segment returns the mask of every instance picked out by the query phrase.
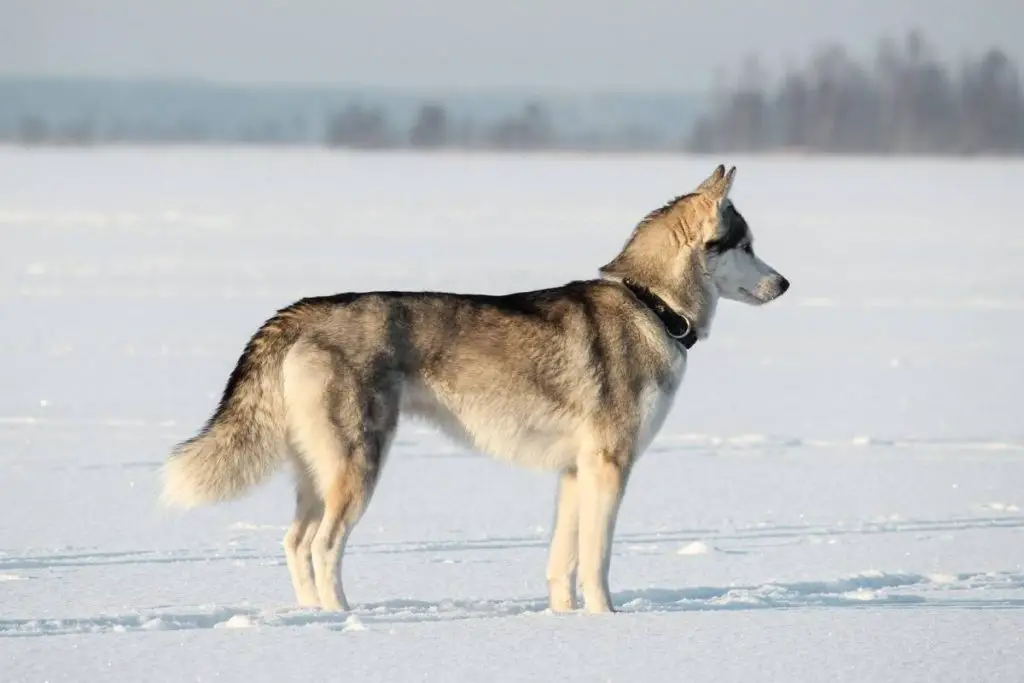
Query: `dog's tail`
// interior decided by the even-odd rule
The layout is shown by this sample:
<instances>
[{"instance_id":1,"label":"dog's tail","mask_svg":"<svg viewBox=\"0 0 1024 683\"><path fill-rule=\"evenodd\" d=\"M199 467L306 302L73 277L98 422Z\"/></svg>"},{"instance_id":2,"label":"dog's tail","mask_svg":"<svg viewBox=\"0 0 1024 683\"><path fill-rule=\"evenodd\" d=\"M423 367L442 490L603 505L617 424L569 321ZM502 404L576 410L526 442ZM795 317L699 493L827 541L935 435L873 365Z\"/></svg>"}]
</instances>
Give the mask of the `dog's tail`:
<instances>
[{"instance_id":1,"label":"dog's tail","mask_svg":"<svg viewBox=\"0 0 1024 683\"><path fill-rule=\"evenodd\" d=\"M163 469L163 487L161 498L164 505L186 508L236 498L279 468L286 459L286 418L281 373L284 357L299 336L305 306L301 302L280 311L263 325L250 339L231 374L215 412L198 435L176 446Z\"/></svg>"}]
</instances>

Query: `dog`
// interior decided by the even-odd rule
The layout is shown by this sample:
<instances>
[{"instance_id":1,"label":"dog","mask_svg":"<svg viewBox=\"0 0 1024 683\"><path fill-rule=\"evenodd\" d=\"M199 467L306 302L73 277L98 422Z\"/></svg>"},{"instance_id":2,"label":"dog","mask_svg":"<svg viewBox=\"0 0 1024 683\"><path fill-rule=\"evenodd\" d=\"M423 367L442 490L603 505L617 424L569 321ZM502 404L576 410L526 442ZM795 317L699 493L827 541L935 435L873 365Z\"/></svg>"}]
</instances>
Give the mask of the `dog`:
<instances>
[{"instance_id":1,"label":"dog","mask_svg":"<svg viewBox=\"0 0 1024 683\"><path fill-rule=\"evenodd\" d=\"M401 415L424 418L469 448L520 465L559 473L554 527L547 560L548 604L553 613L577 609L577 579L587 613L614 612L609 587L610 552L616 518L632 468L661 427L683 377L689 349L707 337L720 298L760 306L784 294L789 281L755 255L749 226L728 197L737 171L720 165L692 192L677 197L640 220L620 252L591 279L542 290L493 295L421 291L352 292L302 299L278 311L251 337L231 373L216 410L196 436L176 446L163 468L163 502L185 508L235 498L287 463L295 470L296 514L282 541L293 588L299 604L343 611L350 609L341 583L341 561L346 541L371 499Z\"/></svg>"}]
</instances>

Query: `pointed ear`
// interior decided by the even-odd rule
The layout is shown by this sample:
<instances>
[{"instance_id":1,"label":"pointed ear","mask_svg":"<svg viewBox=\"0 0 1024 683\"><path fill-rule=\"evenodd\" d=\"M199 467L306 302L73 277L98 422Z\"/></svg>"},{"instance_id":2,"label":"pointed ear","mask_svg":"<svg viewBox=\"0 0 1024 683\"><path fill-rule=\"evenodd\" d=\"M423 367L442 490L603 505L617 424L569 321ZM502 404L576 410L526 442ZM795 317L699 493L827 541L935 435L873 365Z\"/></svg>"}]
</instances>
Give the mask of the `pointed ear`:
<instances>
[{"instance_id":1,"label":"pointed ear","mask_svg":"<svg viewBox=\"0 0 1024 683\"><path fill-rule=\"evenodd\" d=\"M728 171L722 181L722 189L721 194L723 198L727 196L731 190L736 172L736 167L732 166Z\"/></svg>"},{"instance_id":2,"label":"pointed ear","mask_svg":"<svg viewBox=\"0 0 1024 683\"><path fill-rule=\"evenodd\" d=\"M725 166L720 164L712 173L708 178L707 178L696 188L696 192L702 192L706 191L713 186L719 183L723 178L725 174Z\"/></svg>"},{"instance_id":3,"label":"pointed ear","mask_svg":"<svg viewBox=\"0 0 1024 683\"><path fill-rule=\"evenodd\" d=\"M727 173L716 183L705 191L717 199L723 199L727 197L731 189L736 171L736 167L731 167Z\"/></svg>"}]
</instances>

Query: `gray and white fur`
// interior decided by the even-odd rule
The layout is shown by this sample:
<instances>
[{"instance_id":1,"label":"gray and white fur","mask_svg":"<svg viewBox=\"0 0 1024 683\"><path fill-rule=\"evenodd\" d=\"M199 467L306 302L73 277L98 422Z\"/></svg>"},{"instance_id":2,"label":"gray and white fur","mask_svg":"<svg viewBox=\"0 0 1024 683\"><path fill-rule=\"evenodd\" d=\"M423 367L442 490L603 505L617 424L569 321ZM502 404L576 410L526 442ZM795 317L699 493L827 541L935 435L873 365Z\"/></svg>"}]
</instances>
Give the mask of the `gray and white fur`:
<instances>
[{"instance_id":1,"label":"gray and white fur","mask_svg":"<svg viewBox=\"0 0 1024 683\"><path fill-rule=\"evenodd\" d=\"M519 465L558 472L560 479L547 571L551 610L574 610L578 581L587 612L613 611L608 581L611 544L616 517L632 467L661 427L684 374L688 350L669 334L664 321L635 294L637 285L658 298L693 327L699 340L707 337L720 298L760 305L781 296L789 282L754 255L749 228L728 197L736 171L719 166L701 185L645 216L615 259L601 268L599 277L548 289L495 296L436 292L364 292L305 298L277 312L251 337L229 379L219 405L199 434L176 447L164 469L163 501L184 507L235 498L288 463L296 479L296 514L283 542L297 602L330 610L349 609L341 583L341 562L346 540L372 497L400 416L422 417L470 448Z\"/></svg>"}]
</instances>

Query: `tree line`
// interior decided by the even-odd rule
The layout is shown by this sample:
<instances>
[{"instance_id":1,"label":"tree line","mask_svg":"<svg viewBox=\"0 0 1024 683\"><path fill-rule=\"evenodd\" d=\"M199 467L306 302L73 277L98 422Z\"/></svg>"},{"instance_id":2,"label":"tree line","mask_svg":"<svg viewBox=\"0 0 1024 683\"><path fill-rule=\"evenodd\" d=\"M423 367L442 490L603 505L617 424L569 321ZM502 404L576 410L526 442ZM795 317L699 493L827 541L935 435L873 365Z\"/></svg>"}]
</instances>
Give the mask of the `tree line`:
<instances>
[{"instance_id":1,"label":"tree line","mask_svg":"<svg viewBox=\"0 0 1024 683\"><path fill-rule=\"evenodd\" d=\"M406 130L392 123L384 107L352 103L325 117L322 134L311 133L301 122L268 122L231 131L213 130L198 120L185 120L170 124L102 122L93 117L84 117L56 123L40 115L24 116L16 126L0 131L0 139L27 145L54 145L83 146L114 143L241 144L309 144L311 139L329 147L358 149L431 148L453 147L527 150L574 146L572 142L557 135L546 108L540 102L527 102L520 110L491 122L456 120L442 103L430 101L422 104L411 126ZM616 145L613 135L602 140L607 145ZM600 145L600 136L593 139Z\"/></svg>"},{"instance_id":2,"label":"tree line","mask_svg":"<svg viewBox=\"0 0 1024 683\"><path fill-rule=\"evenodd\" d=\"M667 132L627 122L610 128L582 130L564 122L559 126L542 100L527 101L519 108L487 122L454 113L440 101L424 101L409 123L396 123L384 107L358 103L344 104L317 122L298 118L241 125L229 132L194 119L156 126L153 122L98 122L88 117L56 124L42 116L25 116L17 126L0 129L0 139L23 144L58 144L81 145L123 142L274 144L320 144L333 148L378 149L611 150L621 151L758 152L788 151L824 154L1019 154L1024 151L1024 101L1018 69L1003 50L994 48L954 66L943 62L921 34L913 31L901 40L884 39L870 59L857 61L840 45L825 46L801 65L772 77L754 56L747 59L732 87L715 91L703 115L679 123L678 130Z\"/></svg>"},{"instance_id":3,"label":"tree line","mask_svg":"<svg viewBox=\"0 0 1024 683\"><path fill-rule=\"evenodd\" d=\"M429 102L421 106L415 119L408 131L401 131L389 126L385 112L380 108L351 105L329 118L326 128L325 141L328 146L371 149L411 147L424 149L450 147L503 149L512 150L551 149L565 143L556 134L545 109L539 102L529 102L518 112L489 124L475 124L470 121L455 122L441 103Z\"/></svg>"},{"instance_id":4,"label":"tree line","mask_svg":"<svg viewBox=\"0 0 1024 683\"><path fill-rule=\"evenodd\" d=\"M920 33L910 32L903 41L883 40L870 63L858 63L841 46L831 45L819 51L800 67L786 71L771 89L765 85L769 80L755 58L748 58L733 89L718 93L710 110L696 122L687 141L688 150L703 152L759 152L783 150L823 153L926 154L1018 154L1024 151L1024 102L1018 69L1003 51L994 48L955 67L942 63Z\"/></svg>"}]
</instances>

